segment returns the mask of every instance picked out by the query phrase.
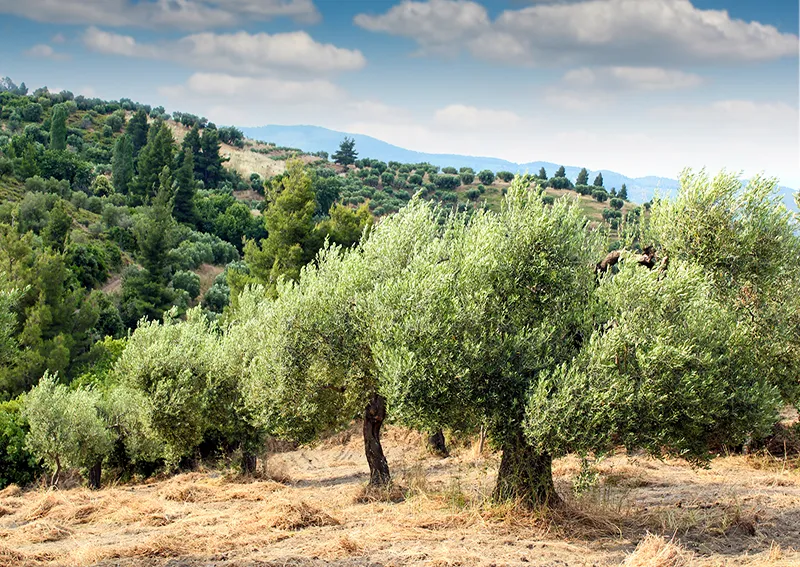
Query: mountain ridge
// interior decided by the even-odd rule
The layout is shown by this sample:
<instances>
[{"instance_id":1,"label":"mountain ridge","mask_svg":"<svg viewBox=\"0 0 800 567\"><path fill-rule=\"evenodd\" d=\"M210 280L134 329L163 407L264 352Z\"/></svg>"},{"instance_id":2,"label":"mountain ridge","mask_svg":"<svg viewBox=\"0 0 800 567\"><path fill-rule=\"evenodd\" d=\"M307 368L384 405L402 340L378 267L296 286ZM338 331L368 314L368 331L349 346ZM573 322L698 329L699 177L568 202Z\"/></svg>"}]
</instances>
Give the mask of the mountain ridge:
<instances>
[{"instance_id":1,"label":"mountain ridge","mask_svg":"<svg viewBox=\"0 0 800 567\"><path fill-rule=\"evenodd\" d=\"M477 171L488 169L496 172L504 170L516 173L537 173L542 166L550 176L561 165L552 162L536 161L518 163L500 158L454 154L421 152L400 147L371 136L334 130L314 125L267 125L258 127L239 127L248 138L266 141L308 152L325 151L331 154L337 150L340 142L346 136L354 139L359 156L386 161L397 161L405 163L427 162L442 167L471 167ZM657 191L669 197L676 195L679 187L679 180L657 176L632 177L610 170L590 170L590 181L599 173L603 175L605 187L619 189L623 183L627 186L630 201L641 203L651 200ZM790 209L797 210L793 197L795 190L782 186L780 190L786 204ZM574 181L581 167L564 165L567 176Z\"/></svg>"}]
</instances>

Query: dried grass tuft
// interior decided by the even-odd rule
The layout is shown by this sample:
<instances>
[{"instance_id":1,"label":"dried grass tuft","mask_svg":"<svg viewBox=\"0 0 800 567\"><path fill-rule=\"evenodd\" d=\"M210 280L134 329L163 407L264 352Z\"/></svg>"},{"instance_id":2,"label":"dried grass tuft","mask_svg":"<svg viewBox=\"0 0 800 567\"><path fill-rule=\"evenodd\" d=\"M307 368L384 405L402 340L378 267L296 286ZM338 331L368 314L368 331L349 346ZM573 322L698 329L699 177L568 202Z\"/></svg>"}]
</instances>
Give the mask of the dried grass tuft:
<instances>
[{"instance_id":1,"label":"dried grass tuft","mask_svg":"<svg viewBox=\"0 0 800 567\"><path fill-rule=\"evenodd\" d=\"M662 537L648 533L631 554L622 563L622 567L689 567L692 563L690 553L677 544Z\"/></svg>"},{"instance_id":2,"label":"dried grass tuft","mask_svg":"<svg viewBox=\"0 0 800 567\"><path fill-rule=\"evenodd\" d=\"M10 484L10 485L1 490L0 491L0 498L8 498L17 497L21 496L23 492L19 486L15 484Z\"/></svg>"},{"instance_id":3,"label":"dried grass tuft","mask_svg":"<svg viewBox=\"0 0 800 567\"><path fill-rule=\"evenodd\" d=\"M359 489L354 498L353 502L357 504L381 502L390 503L398 503L405 500L405 492L402 487L394 483L390 483L389 485L384 487L367 485Z\"/></svg>"},{"instance_id":4,"label":"dried grass tuft","mask_svg":"<svg viewBox=\"0 0 800 567\"><path fill-rule=\"evenodd\" d=\"M180 478L175 481L169 483L158 492L159 496L167 500L186 503L208 502L214 499L214 490L206 486L193 483L183 483Z\"/></svg>"},{"instance_id":5,"label":"dried grass tuft","mask_svg":"<svg viewBox=\"0 0 800 567\"><path fill-rule=\"evenodd\" d=\"M43 497L34 503L23 517L24 521L34 521L45 517L56 507L63 503L62 499L58 498L52 491L48 491Z\"/></svg>"},{"instance_id":6,"label":"dried grass tuft","mask_svg":"<svg viewBox=\"0 0 800 567\"><path fill-rule=\"evenodd\" d=\"M293 501L282 499L270 505L261 517L261 521L265 526L282 530L298 530L310 527L332 526L339 525L339 521L320 509L316 508L301 500Z\"/></svg>"},{"instance_id":7,"label":"dried grass tuft","mask_svg":"<svg viewBox=\"0 0 800 567\"><path fill-rule=\"evenodd\" d=\"M73 531L61 525L47 521L37 521L30 524L27 524L14 531L14 540L20 543L29 544L34 544L58 541L65 539L71 536Z\"/></svg>"}]
</instances>

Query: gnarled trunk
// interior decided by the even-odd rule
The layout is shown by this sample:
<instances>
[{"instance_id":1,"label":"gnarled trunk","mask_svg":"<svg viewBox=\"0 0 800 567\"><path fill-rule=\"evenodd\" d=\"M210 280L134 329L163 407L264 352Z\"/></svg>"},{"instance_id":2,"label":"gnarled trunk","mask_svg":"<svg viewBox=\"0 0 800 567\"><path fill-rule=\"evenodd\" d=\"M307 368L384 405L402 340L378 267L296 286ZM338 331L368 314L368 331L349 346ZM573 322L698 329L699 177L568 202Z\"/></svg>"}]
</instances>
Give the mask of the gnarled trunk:
<instances>
[{"instance_id":1,"label":"gnarled trunk","mask_svg":"<svg viewBox=\"0 0 800 567\"><path fill-rule=\"evenodd\" d=\"M428 448L433 454L443 458L449 456L449 452L447 448L445 438L441 428L428 437Z\"/></svg>"},{"instance_id":2,"label":"gnarled trunk","mask_svg":"<svg viewBox=\"0 0 800 567\"><path fill-rule=\"evenodd\" d=\"M504 445L494 495L496 501L517 500L523 507L532 508L539 506L550 507L560 506L562 502L555 489L552 474L552 459L549 454L536 452L525 440L521 432Z\"/></svg>"},{"instance_id":3,"label":"gnarled trunk","mask_svg":"<svg viewBox=\"0 0 800 567\"><path fill-rule=\"evenodd\" d=\"M244 450L242 451L241 468L241 472L245 475L252 474L256 472L257 464L257 455L248 451Z\"/></svg>"},{"instance_id":4,"label":"gnarled trunk","mask_svg":"<svg viewBox=\"0 0 800 567\"><path fill-rule=\"evenodd\" d=\"M102 461L98 459L95 463L89 470L89 476L88 481L90 489L96 490L100 489L101 485Z\"/></svg>"},{"instance_id":5,"label":"gnarled trunk","mask_svg":"<svg viewBox=\"0 0 800 567\"><path fill-rule=\"evenodd\" d=\"M373 394L365 410L364 424L363 429L366 458L370 469L370 486L387 486L390 481L390 474L387 460L384 455L380 440L380 430L386 415L386 400L378 394Z\"/></svg>"}]
</instances>

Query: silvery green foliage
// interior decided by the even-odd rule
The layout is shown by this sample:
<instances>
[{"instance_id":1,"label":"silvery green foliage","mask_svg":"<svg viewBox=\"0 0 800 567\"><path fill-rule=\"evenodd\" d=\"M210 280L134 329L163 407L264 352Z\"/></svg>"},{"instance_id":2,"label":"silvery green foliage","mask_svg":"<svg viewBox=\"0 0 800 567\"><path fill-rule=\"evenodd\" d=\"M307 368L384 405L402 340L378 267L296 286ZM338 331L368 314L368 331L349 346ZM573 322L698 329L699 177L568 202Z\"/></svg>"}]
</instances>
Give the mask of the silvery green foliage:
<instances>
[{"instance_id":1,"label":"silvery green foliage","mask_svg":"<svg viewBox=\"0 0 800 567\"><path fill-rule=\"evenodd\" d=\"M437 425L457 423L466 416L477 417L488 424L490 436L503 445L520 430L528 391L542 373L571 358L580 346L580 335L587 332L591 323L589 303L594 282L591 266L600 252L600 235L593 233L573 200L559 199L551 208L542 204L540 188L529 188L523 179L517 178L509 189L500 214L481 210L468 221L458 215L447 218L442 229L428 240L403 271L376 286L371 298L373 344L381 391L389 401L390 411L408 422Z\"/></svg>"},{"instance_id":2,"label":"silvery green foliage","mask_svg":"<svg viewBox=\"0 0 800 567\"><path fill-rule=\"evenodd\" d=\"M246 400L272 434L309 442L324 431L340 426L362 412L370 393L376 390L376 378L370 340L371 313L366 307L366 297L377 284L402 272L409 263L441 230L437 220L441 213L416 198L404 210L375 227L367 240L351 251L333 245L320 251L316 261L303 268L299 283L283 281L277 285L277 299L268 300L262 287L249 288L243 292L226 333L223 350L226 367L243 378Z\"/></svg>"},{"instance_id":3,"label":"silvery green foliage","mask_svg":"<svg viewBox=\"0 0 800 567\"><path fill-rule=\"evenodd\" d=\"M27 441L28 446L33 453L43 458L48 467L57 471L64 467L88 467L106 455L112 448L112 437L98 411L101 402L100 395L92 389L82 389L71 391L65 386L58 383L56 375L45 373L38 385L25 395L23 412L30 426Z\"/></svg>"},{"instance_id":4,"label":"silvery green foliage","mask_svg":"<svg viewBox=\"0 0 800 567\"><path fill-rule=\"evenodd\" d=\"M779 386L786 401L796 403L800 398L800 301L797 291L800 287L800 222L784 207L777 189L777 179L756 176L744 186L734 174L723 172L711 179L702 171L696 174L688 170L681 175L681 189L677 199L654 201L645 239L658 245L660 256L698 263L712 280L714 295L734 312L740 325L746 326L766 376L773 383Z\"/></svg>"},{"instance_id":5,"label":"silvery green foliage","mask_svg":"<svg viewBox=\"0 0 800 567\"><path fill-rule=\"evenodd\" d=\"M559 367L536 385L529 400L526 425L529 440L539 449L558 456L571 452L606 451L621 443L629 449L643 448L654 454L667 453L700 463L710 457L710 444L742 443L749 433L765 433L774 422L781 396L765 375L747 328L739 324L734 310L717 300L712 280L698 264L675 259L666 274L624 261L618 275L604 277L596 294L604 322L575 360Z\"/></svg>"},{"instance_id":6,"label":"silvery green foliage","mask_svg":"<svg viewBox=\"0 0 800 567\"><path fill-rule=\"evenodd\" d=\"M198 307L188 311L186 322L179 322L166 318L164 323L143 321L129 339L128 344L115 366L114 373L121 384L140 391L145 395L148 427L165 447L165 456L169 464L176 464L181 457L189 455L200 442L208 425L206 415L213 359L217 356L219 339Z\"/></svg>"},{"instance_id":7,"label":"silvery green foliage","mask_svg":"<svg viewBox=\"0 0 800 567\"><path fill-rule=\"evenodd\" d=\"M127 456L132 463L156 461L164 456L165 450L164 443L157 436L151 425L148 400L144 392L124 385L114 385L104 394L100 407L107 426L114 436L122 442Z\"/></svg>"}]
</instances>

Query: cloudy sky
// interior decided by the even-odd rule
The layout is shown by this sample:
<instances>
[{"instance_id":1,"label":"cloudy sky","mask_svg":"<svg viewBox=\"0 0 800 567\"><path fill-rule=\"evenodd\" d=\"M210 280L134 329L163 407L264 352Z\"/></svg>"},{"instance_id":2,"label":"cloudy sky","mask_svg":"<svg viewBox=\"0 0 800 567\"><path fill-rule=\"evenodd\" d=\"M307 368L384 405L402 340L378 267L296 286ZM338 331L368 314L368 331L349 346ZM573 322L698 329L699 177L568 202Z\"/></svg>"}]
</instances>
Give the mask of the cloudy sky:
<instances>
[{"instance_id":1,"label":"cloudy sky","mask_svg":"<svg viewBox=\"0 0 800 567\"><path fill-rule=\"evenodd\" d=\"M414 150L492 156L519 162L539 160L614 170L633 176L653 174L675 177L683 166L733 169L749 175L762 171L779 178L784 185L800 187L800 119L798 113L798 3L794 0L427 0L0 0L0 73L34 88L41 86L110 99L124 97L206 116L219 125L311 124L373 136Z\"/></svg>"}]
</instances>

